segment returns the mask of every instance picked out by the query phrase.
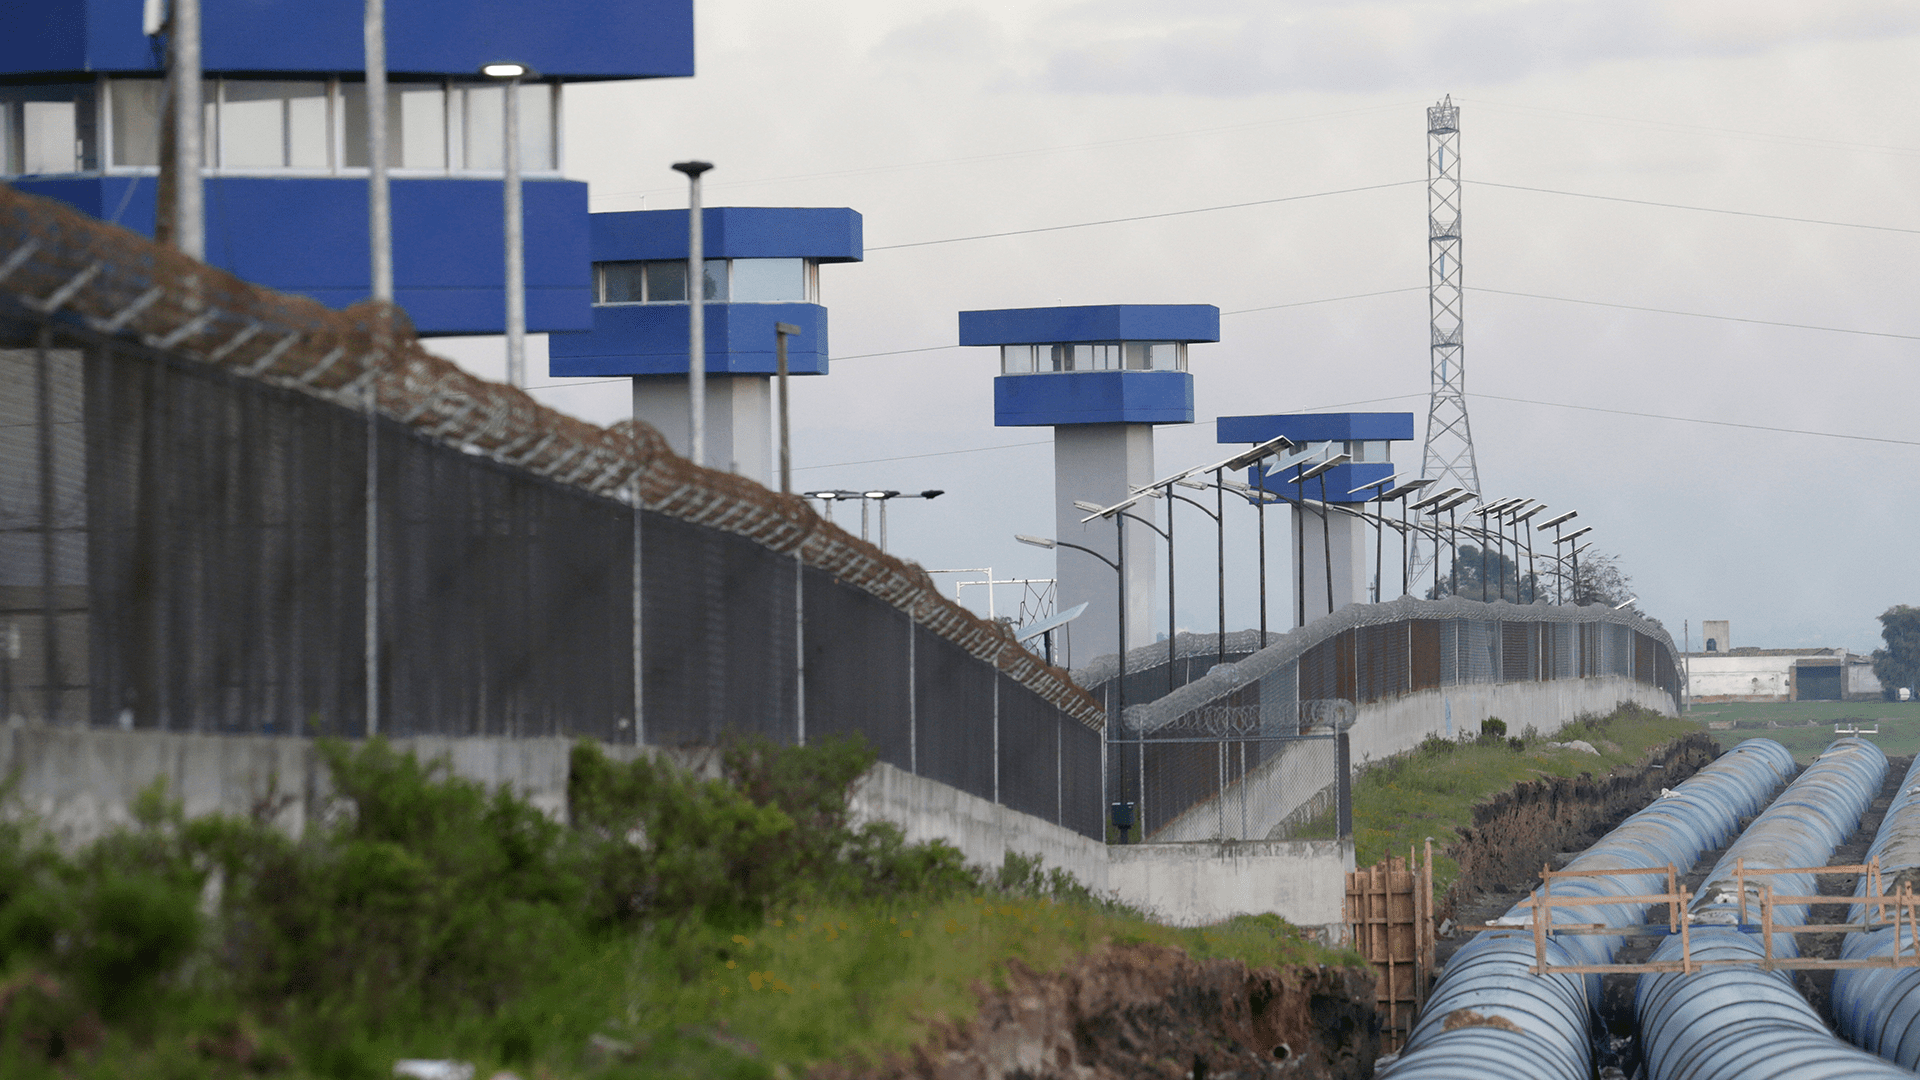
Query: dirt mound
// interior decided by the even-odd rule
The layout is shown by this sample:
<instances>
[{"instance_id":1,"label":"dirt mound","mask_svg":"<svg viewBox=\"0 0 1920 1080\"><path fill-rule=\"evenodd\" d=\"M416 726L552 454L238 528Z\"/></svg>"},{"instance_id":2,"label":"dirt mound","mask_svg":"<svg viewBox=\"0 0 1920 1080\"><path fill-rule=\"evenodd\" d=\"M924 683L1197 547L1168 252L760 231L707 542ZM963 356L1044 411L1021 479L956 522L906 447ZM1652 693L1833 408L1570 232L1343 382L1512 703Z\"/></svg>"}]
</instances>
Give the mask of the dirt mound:
<instances>
[{"instance_id":1,"label":"dirt mound","mask_svg":"<svg viewBox=\"0 0 1920 1080\"><path fill-rule=\"evenodd\" d=\"M1488 892L1521 889L1534 880L1543 864L1553 863L1555 854L1583 850L1630 814L1649 804L1663 788L1675 786L1718 757L1718 747L1706 733L1692 733L1655 750L1640 765L1601 776L1551 777L1514 786L1474 808L1474 821L1446 851L1460 866L1460 875L1437 906L1442 917L1459 917L1456 908Z\"/></svg>"},{"instance_id":2,"label":"dirt mound","mask_svg":"<svg viewBox=\"0 0 1920 1080\"><path fill-rule=\"evenodd\" d=\"M1125 1078L1289 1077L1304 1080L1355 1080L1372 1075L1379 1040L1371 972L1327 967L1249 970L1238 960L1194 960L1179 950L1148 945L1112 947L1061 972L1044 975L1013 962L1006 991L981 990L983 1003L978 1019L961 1026L942 1025L907 1057L864 1072L832 1067L814 1070L815 1080L1101 1080Z\"/></svg>"}]
</instances>

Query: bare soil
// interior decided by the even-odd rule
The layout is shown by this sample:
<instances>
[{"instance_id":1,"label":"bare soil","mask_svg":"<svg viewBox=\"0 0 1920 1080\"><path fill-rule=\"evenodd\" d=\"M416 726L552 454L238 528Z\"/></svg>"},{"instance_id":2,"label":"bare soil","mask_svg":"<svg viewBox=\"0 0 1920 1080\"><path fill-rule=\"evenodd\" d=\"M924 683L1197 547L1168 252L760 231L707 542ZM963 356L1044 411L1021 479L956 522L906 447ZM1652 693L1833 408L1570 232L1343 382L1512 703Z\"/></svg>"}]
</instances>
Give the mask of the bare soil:
<instances>
[{"instance_id":1,"label":"bare soil","mask_svg":"<svg viewBox=\"0 0 1920 1080\"><path fill-rule=\"evenodd\" d=\"M1283 1077L1304 1080L1355 1080L1372 1075L1379 1045L1379 1023L1373 1004L1373 975L1364 969L1313 967L1249 970L1237 960L1195 960L1179 950L1149 945L1114 946L1061 972L1043 975L1015 963L1004 991L982 990L983 1005L977 1018L964 1025L940 1027L908 1056L865 1071L831 1067L814 1071L814 1080L1105 1080L1164 1077L1168 1080Z\"/></svg>"}]
</instances>

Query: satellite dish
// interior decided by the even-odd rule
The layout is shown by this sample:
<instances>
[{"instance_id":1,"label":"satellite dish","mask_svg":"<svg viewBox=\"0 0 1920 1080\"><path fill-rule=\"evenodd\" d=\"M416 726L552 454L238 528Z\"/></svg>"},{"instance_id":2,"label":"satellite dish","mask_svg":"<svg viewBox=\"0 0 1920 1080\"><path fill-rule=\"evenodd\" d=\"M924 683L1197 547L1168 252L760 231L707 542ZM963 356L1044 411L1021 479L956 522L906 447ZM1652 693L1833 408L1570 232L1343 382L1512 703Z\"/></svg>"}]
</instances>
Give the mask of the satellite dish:
<instances>
[{"instance_id":1,"label":"satellite dish","mask_svg":"<svg viewBox=\"0 0 1920 1080\"><path fill-rule=\"evenodd\" d=\"M1027 626L1016 631L1016 640L1024 641L1054 629L1078 617L1085 612L1089 604L1084 602L1066 611Z\"/></svg>"}]
</instances>

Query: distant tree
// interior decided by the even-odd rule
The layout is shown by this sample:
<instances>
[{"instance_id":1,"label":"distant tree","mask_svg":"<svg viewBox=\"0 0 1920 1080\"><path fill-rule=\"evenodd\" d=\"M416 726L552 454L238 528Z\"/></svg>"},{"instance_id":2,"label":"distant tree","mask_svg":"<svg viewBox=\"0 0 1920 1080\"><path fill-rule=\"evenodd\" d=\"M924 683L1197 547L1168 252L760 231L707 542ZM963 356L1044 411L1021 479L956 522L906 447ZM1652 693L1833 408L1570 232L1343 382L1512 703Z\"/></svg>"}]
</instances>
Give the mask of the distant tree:
<instances>
[{"instance_id":1,"label":"distant tree","mask_svg":"<svg viewBox=\"0 0 1920 1080\"><path fill-rule=\"evenodd\" d=\"M1618 607L1634 597L1631 579L1619 566L1618 556L1595 553L1579 560L1577 571L1569 574L1570 582L1569 592L1572 602L1578 604L1604 604Z\"/></svg>"},{"instance_id":2,"label":"distant tree","mask_svg":"<svg viewBox=\"0 0 1920 1080\"><path fill-rule=\"evenodd\" d=\"M1531 603L1535 598L1550 596L1526 570L1525 564L1497 550L1484 551L1475 545L1463 544L1458 549L1457 564L1449 562L1443 555L1437 587L1429 586L1425 594L1429 600L1453 594L1467 600L1503 599L1513 603ZM1482 563L1484 553L1486 591L1482 590Z\"/></svg>"},{"instance_id":3,"label":"distant tree","mask_svg":"<svg viewBox=\"0 0 1920 1080\"><path fill-rule=\"evenodd\" d=\"M1914 687L1920 683L1920 608L1907 605L1894 605L1878 617L1883 627L1882 632L1886 647L1872 652L1872 667L1883 688L1890 692L1900 687Z\"/></svg>"}]
</instances>

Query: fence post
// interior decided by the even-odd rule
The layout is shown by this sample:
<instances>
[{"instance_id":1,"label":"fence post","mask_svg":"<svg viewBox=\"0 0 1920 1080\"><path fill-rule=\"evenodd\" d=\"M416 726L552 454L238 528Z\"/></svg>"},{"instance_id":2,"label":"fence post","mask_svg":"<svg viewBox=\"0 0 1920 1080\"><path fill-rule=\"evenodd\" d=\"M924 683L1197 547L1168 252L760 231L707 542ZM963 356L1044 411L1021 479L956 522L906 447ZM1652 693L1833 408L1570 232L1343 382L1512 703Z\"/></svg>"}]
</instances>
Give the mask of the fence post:
<instances>
[{"instance_id":1,"label":"fence post","mask_svg":"<svg viewBox=\"0 0 1920 1080\"><path fill-rule=\"evenodd\" d=\"M794 553L795 565L795 654L794 663L796 706L796 745L803 747L806 743L805 687L804 582L804 562L802 556L803 543L795 547Z\"/></svg>"},{"instance_id":2,"label":"fence post","mask_svg":"<svg viewBox=\"0 0 1920 1080\"><path fill-rule=\"evenodd\" d=\"M42 649L44 721L57 727L61 720L56 534L57 498L55 459L56 448L51 363L52 327L44 321L39 328L36 344L36 414L39 466L39 511L41 530L41 587L43 635Z\"/></svg>"},{"instance_id":3,"label":"fence post","mask_svg":"<svg viewBox=\"0 0 1920 1080\"><path fill-rule=\"evenodd\" d=\"M1352 816L1350 747L1350 735L1343 731L1336 734L1336 796L1337 838L1351 838L1353 829Z\"/></svg>"}]
</instances>

